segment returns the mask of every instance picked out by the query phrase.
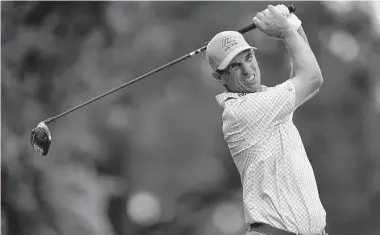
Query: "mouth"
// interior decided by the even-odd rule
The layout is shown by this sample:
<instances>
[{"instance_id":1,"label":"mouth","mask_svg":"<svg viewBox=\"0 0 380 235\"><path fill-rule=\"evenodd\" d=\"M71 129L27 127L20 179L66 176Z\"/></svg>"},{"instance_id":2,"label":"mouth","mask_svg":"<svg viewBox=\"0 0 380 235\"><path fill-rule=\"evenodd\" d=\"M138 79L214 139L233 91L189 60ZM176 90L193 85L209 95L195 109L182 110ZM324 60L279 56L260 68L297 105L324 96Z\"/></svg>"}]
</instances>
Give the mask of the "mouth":
<instances>
[{"instance_id":1,"label":"mouth","mask_svg":"<svg viewBox=\"0 0 380 235\"><path fill-rule=\"evenodd\" d=\"M254 73L253 75L252 75L249 77L245 79L244 78L244 82L250 82L254 80L256 76Z\"/></svg>"}]
</instances>

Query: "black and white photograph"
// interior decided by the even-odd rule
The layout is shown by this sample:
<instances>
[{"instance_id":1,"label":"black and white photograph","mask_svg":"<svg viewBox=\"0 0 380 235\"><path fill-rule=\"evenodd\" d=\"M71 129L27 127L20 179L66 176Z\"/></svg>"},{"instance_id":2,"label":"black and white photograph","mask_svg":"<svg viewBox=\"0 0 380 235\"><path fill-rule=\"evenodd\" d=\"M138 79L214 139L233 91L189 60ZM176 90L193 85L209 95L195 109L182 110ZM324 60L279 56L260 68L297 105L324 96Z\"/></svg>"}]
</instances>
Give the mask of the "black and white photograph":
<instances>
[{"instance_id":1,"label":"black and white photograph","mask_svg":"<svg viewBox=\"0 0 380 235\"><path fill-rule=\"evenodd\" d=\"M1 1L1 235L380 235L380 1L73 1Z\"/></svg>"}]
</instances>

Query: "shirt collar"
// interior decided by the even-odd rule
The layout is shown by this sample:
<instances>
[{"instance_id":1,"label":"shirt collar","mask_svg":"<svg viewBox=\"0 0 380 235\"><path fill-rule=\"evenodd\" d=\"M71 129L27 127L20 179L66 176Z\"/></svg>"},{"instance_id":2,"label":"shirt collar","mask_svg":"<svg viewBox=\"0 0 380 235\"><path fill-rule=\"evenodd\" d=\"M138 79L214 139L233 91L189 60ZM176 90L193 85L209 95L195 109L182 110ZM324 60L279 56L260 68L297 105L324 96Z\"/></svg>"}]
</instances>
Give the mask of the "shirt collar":
<instances>
[{"instance_id":1,"label":"shirt collar","mask_svg":"<svg viewBox=\"0 0 380 235\"><path fill-rule=\"evenodd\" d=\"M215 97L219 105L220 105L224 102L229 99L236 99L250 93L238 93L226 91L224 92L219 94ZM263 85L262 86L262 91L268 90L267 89L267 87Z\"/></svg>"},{"instance_id":2,"label":"shirt collar","mask_svg":"<svg viewBox=\"0 0 380 235\"><path fill-rule=\"evenodd\" d=\"M227 100L233 98L233 99L237 99L237 98L242 96L246 94L247 93L237 93L225 91L225 92L222 93L217 95L216 98L217 101L219 105L220 105Z\"/></svg>"}]
</instances>

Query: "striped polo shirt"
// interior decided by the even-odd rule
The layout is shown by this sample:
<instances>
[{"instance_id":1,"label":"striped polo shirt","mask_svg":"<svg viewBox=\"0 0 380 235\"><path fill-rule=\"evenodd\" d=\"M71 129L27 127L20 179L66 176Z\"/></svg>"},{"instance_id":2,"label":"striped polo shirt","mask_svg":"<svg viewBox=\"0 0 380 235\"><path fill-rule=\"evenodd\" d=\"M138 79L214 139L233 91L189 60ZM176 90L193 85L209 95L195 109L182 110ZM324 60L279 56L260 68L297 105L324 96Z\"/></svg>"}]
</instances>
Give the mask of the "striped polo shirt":
<instances>
[{"instance_id":1,"label":"striped polo shirt","mask_svg":"<svg viewBox=\"0 0 380 235\"><path fill-rule=\"evenodd\" d=\"M296 233L318 233L326 226L326 212L320 200L314 173L308 158L298 131L292 120L295 109L295 89L293 84L290 80L273 87L263 87L262 91L254 93L232 93L227 91L216 96L216 99L223 110L222 117L224 138L228 145L232 157L240 174L243 190L243 197L244 211L247 223L260 222Z\"/></svg>"}]
</instances>

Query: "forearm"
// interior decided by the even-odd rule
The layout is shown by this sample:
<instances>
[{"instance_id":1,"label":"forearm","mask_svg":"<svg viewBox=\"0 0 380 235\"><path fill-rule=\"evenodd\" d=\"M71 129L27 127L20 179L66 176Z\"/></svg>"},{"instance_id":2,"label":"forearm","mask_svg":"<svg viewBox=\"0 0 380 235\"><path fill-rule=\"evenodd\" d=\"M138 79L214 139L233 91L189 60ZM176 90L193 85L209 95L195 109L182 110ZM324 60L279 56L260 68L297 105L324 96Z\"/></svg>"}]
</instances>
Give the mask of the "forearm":
<instances>
[{"instance_id":1,"label":"forearm","mask_svg":"<svg viewBox=\"0 0 380 235\"><path fill-rule=\"evenodd\" d=\"M305 42L309 45L309 43L306 35L303 29L302 24L298 29L297 31L302 38L303 38Z\"/></svg>"},{"instance_id":2,"label":"forearm","mask_svg":"<svg viewBox=\"0 0 380 235\"><path fill-rule=\"evenodd\" d=\"M302 27L302 24L298 29L297 31L299 34L309 46L310 47L307 37ZM295 75L295 70L294 65L293 63L294 61L291 55L289 59L290 63L290 78L294 77Z\"/></svg>"},{"instance_id":3,"label":"forearm","mask_svg":"<svg viewBox=\"0 0 380 235\"><path fill-rule=\"evenodd\" d=\"M320 69L317 61L308 43L307 38L301 26L298 31L294 29L291 29L283 40L289 52L291 59L291 66L292 74L291 72L292 77L297 75L301 75L306 79L313 79L317 77L322 79Z\"/></svg>"}]
</instances>

